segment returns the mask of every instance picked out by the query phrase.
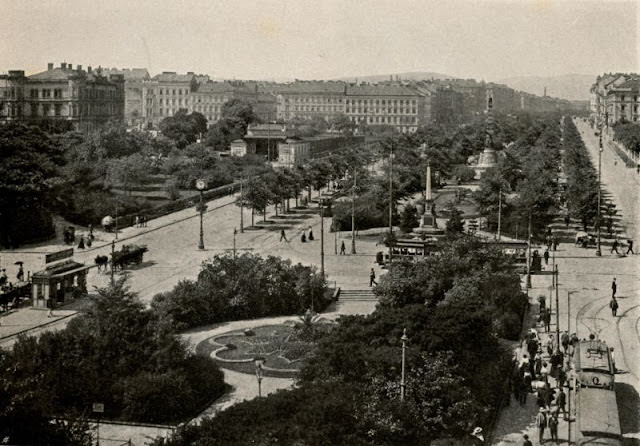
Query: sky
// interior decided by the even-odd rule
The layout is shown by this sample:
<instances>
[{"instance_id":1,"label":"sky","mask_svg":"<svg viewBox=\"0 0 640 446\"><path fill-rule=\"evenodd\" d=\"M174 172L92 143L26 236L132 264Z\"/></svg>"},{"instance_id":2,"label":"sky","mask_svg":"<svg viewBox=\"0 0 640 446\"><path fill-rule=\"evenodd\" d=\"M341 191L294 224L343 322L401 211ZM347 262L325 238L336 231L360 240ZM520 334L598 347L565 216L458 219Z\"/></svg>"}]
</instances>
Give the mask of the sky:
<instances>
[{"instance_id":1,"label":"sky","mask_svg":"<svg viewBox=\"0 0 640 446\"><path fill-rule=\"evenodd\" d=\"M0 72L22 68L29 74L45 70L47 62L112 67L147 67L152 75L164 71L205 73L217 78L256 79L327 79L341 77L423 71L437 72L459 77L494 80L517 76L547 76L573 73L594 74L611 71L639 71L640 49L638 25L640 18L640 0L474 0L108 0L0 0Z\"/></svg>"}]
</instances>

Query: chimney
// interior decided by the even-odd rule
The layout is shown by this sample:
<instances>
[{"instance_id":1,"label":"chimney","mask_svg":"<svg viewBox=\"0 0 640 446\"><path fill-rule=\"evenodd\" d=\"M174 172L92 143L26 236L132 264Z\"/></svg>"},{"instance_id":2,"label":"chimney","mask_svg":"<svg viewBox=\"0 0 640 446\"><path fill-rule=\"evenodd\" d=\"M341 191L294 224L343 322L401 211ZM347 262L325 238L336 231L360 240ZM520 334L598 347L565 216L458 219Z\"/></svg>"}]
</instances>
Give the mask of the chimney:
<instances>
[{"instance_id":1,"label":"chimney","mask_svg":"<svg viewBox=\"0 0 640 446\"><path fill-rule=\"evenodd\" d=\"M87 68L88 73L91 73L92 72L92 68L93 67L89 66Z\"/></svg>"},{"instance_id":2,"label":"chimney","mask_svg":"<svg viewBox=\"0 0 640 446\"><path fill-rule=\"evenodd\" d=\"M63 62L62 64L61 62L61 66L60 64L62 70L66 70L67 64Z\"/></svg>"},{"instance_id":3,"label":"chimney","mask_svg":"<svg viewBox=\"0 0 640 446\"><path fill-rule=\"evenodd\" d=\"M77 65L77 71L82 71L82 65Z\"/></svg>"},{"instance_id":4,"label":"chimney","mask_svg":"<svg viewBox=\"0 0 640 446\"><path fill-rule=\"evenodd\" d=\"M53 70L54 66L54 64L52 63L48 63L47 66L47 70Z\"/></svg>"}]
</instances>

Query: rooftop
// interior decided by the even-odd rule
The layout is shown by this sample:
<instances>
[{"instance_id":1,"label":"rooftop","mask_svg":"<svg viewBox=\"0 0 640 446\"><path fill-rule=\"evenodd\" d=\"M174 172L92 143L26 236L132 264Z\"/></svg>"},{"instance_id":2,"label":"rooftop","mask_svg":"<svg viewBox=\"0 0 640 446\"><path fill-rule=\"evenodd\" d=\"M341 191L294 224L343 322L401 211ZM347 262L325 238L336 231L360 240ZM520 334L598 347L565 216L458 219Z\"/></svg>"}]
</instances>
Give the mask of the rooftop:
<instances>
[{"instance_id":1,"label":"rooftop","mask_svg":"<svg viewBox=\"0 0 640 446\"><path fill-rule=\"evenodd\" d=\"M175 72L164 72L157 75L152 78L152 80L160 82L172 82L181 83L179 82L187 83L191 83L195 78L195 74L178 74Z\"/></svg>"}]
</instances>

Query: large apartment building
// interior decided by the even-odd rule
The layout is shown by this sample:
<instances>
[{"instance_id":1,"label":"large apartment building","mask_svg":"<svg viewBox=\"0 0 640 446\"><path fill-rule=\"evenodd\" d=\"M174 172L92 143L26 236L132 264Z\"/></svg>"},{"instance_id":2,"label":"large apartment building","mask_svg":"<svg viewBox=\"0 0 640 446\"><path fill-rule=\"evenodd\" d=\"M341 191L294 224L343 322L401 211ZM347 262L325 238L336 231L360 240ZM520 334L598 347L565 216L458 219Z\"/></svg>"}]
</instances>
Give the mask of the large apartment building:
<instances>
[{"instance_id":1,"label":"large apartment building","mask_svg":"<svg viewBox=\"0 0 640 446\"><path fill-rule=\"evenodd\" d=\"M123 120L125 104L124 77L120 74L105 75L100 68L93 70L89 66L85 72L80 64L74 68L72 64L62 63L57 68L50 62L46 71L28 76L21 70L13 70L4 75L0 75L0 122L16 121L34 123L46 120L55 121L68 121L76 130L87 132L97 128L110 120Z\"/></svg>"},{"instance_id":2,"label":"large apartment building","mask_svg":"<svg viewBox=\"0 0 640 446\"><path fill-rule=\"evenodd\" d=\"M596 126L609 126L623 119L632 122L636 122L639 120L640 100L640 75L635 73L608 73L598 77L591 88L590 108L592 120Z\"/></svg>"}]
</instances>

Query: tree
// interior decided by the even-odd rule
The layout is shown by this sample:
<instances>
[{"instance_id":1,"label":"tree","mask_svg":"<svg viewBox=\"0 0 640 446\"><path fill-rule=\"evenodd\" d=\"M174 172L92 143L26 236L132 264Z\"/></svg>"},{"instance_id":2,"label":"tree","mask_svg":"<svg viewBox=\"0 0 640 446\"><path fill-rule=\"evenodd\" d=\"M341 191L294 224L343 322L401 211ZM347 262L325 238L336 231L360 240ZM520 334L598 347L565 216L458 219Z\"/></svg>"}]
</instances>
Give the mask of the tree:
<instances>
[{"instance_id":1,"label":"tree","mask_svg":"<svg viewBox=\"0 0 640 446\"><path fill-rule=\"evenodd\" d=\"M459 234L464 231L464 223L462 219L462 214L454 205L450 211L450 216L446 224L446 230L447 234L452 235Z\"/></svg>"},{"instance_id":2,"label":"tree","mask_svg":"<svg viewBox=\"0 0 640 446\"><path fill-rule=\"evenodd\" d=\"M410 232L413 228L418 226L418 222L417 211L416 207L410 204L404 205L404 207L400 215L400 227L401 231L406 233Z\"/></svg>"},{"instance_id":3,"label":"tree","mask_svg":"<svg viewBox=\"0 0 640 446\"><path fill-rule=\"evenodd\" d=\"M346 136L352 136L355 130L356 126L354 122L347 116L343 114L339 114L332 117L329 121L329 126L332 130L337 131L341 133Z\"/></svg>"},{"instance_id":4,"label":"tree","mask_svg":"<svg viewBox=\"0 0 640 446\"><path fill-rule=\"evenodd\" d=\"M11 248L29 240L53 234L53 227L49 207L54 203L52 194L64 181L59 175L59 169L63 162L62 150L44 133L36 127L29 127L19 124L10 123L0 126L0 197L0 245Z\"/></svg>"},{"instance_id":5,"label":"tree","mask_svg":"<svg viewBox=\"0 0 640 446\"><path fill-rule=\"evenodd\" d=\"M272 192L262 178L258 177L254 177L245 183L242 196L240 196L236 202L238 206L242 205L248 207L252 210L252 227L254 223L254 213L263 214L263 217L266 221L266 208L273 196Z\"/></svg>"},{"instance_id":6,"label":"tree","mask_svg":"<svg viewBox=\"0 0 640 446\"><path fill-rule=\"evenodd\" d=\"M130 191L131 185L143 183L149 176L151 169L151 159L139 153L125 157L111 160L108 162L107 175L108 183L112 186L121 186L125 194Z\"/></svg>"},{"instance_id":7,"label":"tree","mask_svg":"<svg viewBox=\"0 0 640 446\"><path fill-rule=\"evenodd\" d=\"M195 111L188 115L186 109L181 109L172 116L165 118L160 122L159 127L163 135L174 140L178 148L182 149L191 143L194 143L199 135L206 132L206 118L201 114Z\"/></svg>"}]
</instances>

